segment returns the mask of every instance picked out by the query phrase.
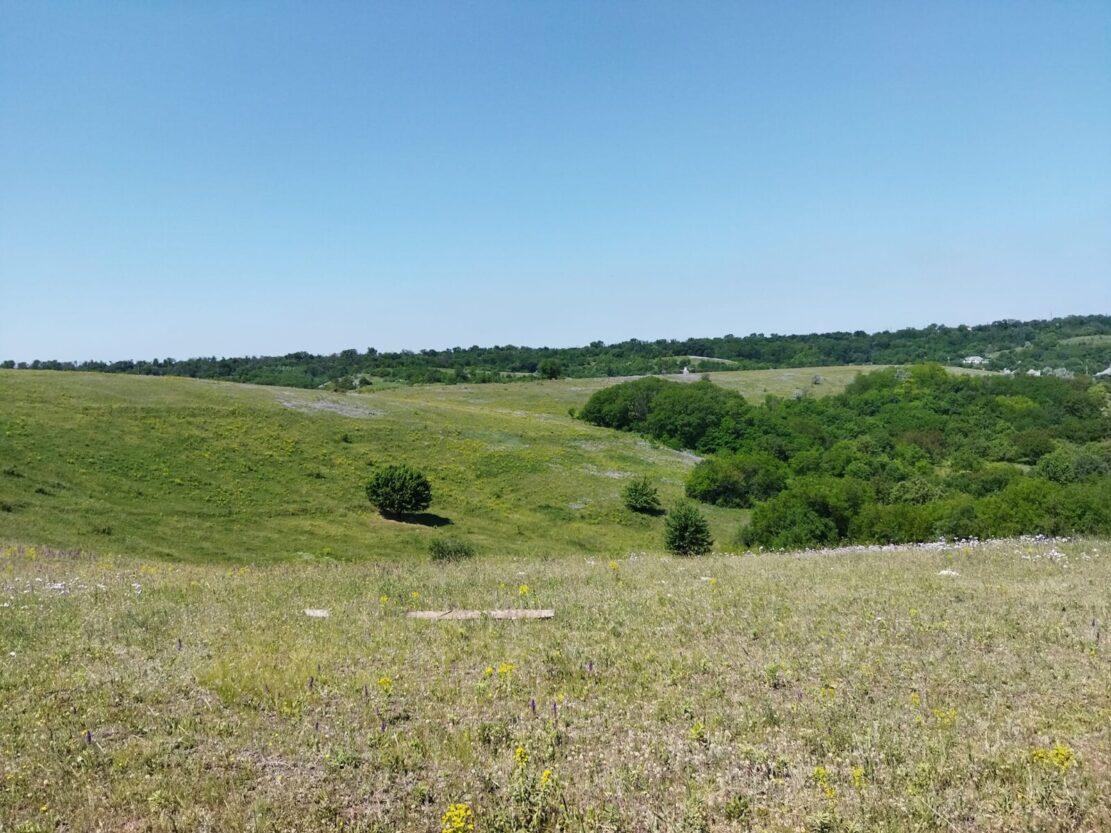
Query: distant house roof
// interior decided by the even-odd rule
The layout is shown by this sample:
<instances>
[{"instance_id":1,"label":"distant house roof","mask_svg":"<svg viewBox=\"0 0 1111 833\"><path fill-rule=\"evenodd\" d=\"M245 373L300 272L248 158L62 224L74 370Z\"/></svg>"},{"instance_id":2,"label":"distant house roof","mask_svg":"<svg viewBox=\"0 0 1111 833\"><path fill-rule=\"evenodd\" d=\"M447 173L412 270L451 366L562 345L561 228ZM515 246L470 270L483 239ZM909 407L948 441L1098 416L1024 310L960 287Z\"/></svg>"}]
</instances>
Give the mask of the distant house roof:
<instances>
[{"instance_id":1,"label":"distant house roof","mask_svg":"<svg viewBox=\"0 0 1111 833\"><path fill-rule=\"evenodd\" d=\"M981 356L975 355L966 357L962 361L963 364L976 366L984 364L987 360Z\"/></svg>"}]
</instances>

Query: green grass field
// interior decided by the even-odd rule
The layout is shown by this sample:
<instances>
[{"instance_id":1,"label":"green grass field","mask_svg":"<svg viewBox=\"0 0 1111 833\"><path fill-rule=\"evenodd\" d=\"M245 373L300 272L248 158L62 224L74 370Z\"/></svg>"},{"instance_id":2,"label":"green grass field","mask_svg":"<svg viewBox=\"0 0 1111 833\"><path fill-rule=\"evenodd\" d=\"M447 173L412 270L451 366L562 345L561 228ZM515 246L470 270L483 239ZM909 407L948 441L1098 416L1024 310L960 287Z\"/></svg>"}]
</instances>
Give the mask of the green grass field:
<instances>
[{"instance_id":1,"label":"green grass field","mask_svg":"<svg viewBox=\"0 0 1111 833\"><path fill-rule=\"evenodd\" d=\"M572 420L567 409L580 407L594 390L618 380L594 379L488 385L418 386L347 395L172 378L0 370L0 540L196 561L245 562L323 558L410 557L446 529L380 518L366 500L364 488L373 466L405 461L425 470L434 487L430 521L473 541L482 555L556 555L579 553L613 556L661 548L662 520L625 511L619 495L627 477L645 475L657 481L665 505L679 499L692 456ZM759 401L768 393L788 396L800 388L816 396L841 390L857 373L858 367L713 373L714 380ZM730 549L744 511L706 508L719 549Z\"/></svg>"},{"instance_id":2,"label":"green grass field","mask_svg":"<svg viewBox=\"0 0 1111 833\"><path fill-rule=\"evenodd\" d=\"M1088 831L1111 830L1111 676L1106 629L1111 613L1111 554L1105 542L1019 542L948 548L706 558L501 558L438 566L426 560L244 566L183 563L0 547L0 829L15 831L440 831L473 821L476 831ZM426 622L404 618L408 608L553 607L552 621ZM309 618L305 608L327 608L330 618Z\"/></svg>"},{"instance_id":3,"label":"green grass field","mask_svg":"<svg viewBox=\"0 0 1111 833\"><path fill-rule=\"evenodd\" d=\"M1094 831L1111 829L1111 668L1107 653L1111 568L1106 541L1025 541L816 554L728 555L744 512L708 507L720 554L692 560L660 555L663 521L626 512L619 497L627 475L646 475L658 481L665 504L679 498L692 457L569 418L605 380L392 388L344 395L178 379L0 371L0 831L469 831L679 831ZM366 503L363 486L374 466L405 461L426 470L436 493L426 525L385 521ZM856 368L713 373L751 399L840 391ZM553 607L553 621L426 622L405 618L408 609ZM433 564L426 547L444 523L479 549L470 562Z\"/></svg>"}]
</instances>

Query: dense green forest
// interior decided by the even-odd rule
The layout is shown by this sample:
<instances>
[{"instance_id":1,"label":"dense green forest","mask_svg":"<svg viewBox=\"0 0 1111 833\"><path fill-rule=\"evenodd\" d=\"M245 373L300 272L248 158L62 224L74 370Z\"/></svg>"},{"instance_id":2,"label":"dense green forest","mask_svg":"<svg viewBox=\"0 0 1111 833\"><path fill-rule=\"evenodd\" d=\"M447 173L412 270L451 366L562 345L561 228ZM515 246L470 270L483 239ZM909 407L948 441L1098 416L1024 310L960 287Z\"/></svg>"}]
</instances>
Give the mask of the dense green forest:
<instances>
[{"instance_id":1,"label":"dense green forest","mask_svg":"<svg viewBox=\"0 0 1111 833\"><path fill-rule=\"evenodd\" d=\"M310 388L327 385L342 389L354 386L363 377L412 383L485 382L540 377L590 377L636 375L676 372L686 366L695 371L871 364L905 364L927 361L959 365L966 357L981 357L985 369L1025 371L1059 370L1094 375L1111 365L1111 315L1088 315L1037 321L1005 320L979 326L934 326L870 334L861 331L803 335L758 334L682 340L628 341L610 345L599 341L576 348L478 347L380 353L372 347L363 352L353 348L328 356L299 352L277 357L208 358L65 362L55 360L0 363L4 367L181 376Z\"/></svg>"},{"instance_id":2,"label":"dense green forest","mask_svg":"<svg viewBox=\"0 0 1111 833\"><path fill-rule=\"evenodd\" d=\"M775 549L853 542L903 542L1026 534L1111 534L1111 387L1086 380L1019 375L966 376L949 374L941 365L927 364L863 374L841 394L824 398L779 399L771 396L759 406L706 380L687 384L648 377L596 391L578 415L593 424L642 433L668 445L708 455L693 470L685 487L689 497L719 505L753 508L751 523L739 532L739 543Z\"/></svg>"}]
</instances>

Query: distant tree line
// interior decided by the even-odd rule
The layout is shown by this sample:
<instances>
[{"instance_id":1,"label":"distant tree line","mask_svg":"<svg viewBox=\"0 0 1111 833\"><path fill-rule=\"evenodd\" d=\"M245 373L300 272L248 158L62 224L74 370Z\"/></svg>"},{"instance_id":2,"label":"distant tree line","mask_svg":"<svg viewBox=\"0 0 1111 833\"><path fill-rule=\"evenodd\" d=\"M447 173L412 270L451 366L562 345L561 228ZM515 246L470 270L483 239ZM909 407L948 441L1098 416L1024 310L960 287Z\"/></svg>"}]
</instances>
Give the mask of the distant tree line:
<instances>
[{"instance_id":1,"label":"distant tree line","mask_svg":"<svg viewBox=\"0 0 1111 833\"><path fill-rule=\"evenodd\" d=\"M707 456L693 468L686 485L688 497L724 506L752 508L751 522L738 534L741 544L774 548L820 546L850 542L902 542L1025 534L1111 534L1111 386L1083 378L953 375L937 364L880 370L858 377L843 393L825 398L780 399L769 395L760 406L706 380L686 384L648 377L596 391L580 411L579 418L597 425L642 433L670 446L694 450Z\"/></svg>"},{"instance_id":2,"label":"distant tree line","mask_svg":"<svg viewBox=\"0 0 1111 833\"><path fill-rule=\"evenodd\" d=\"M1059 370L1092 375L1111 365L1111 315L1090 315L1031 321L1004 320L977 326L930 326L869 334L862 331L803 335L754 334L746 336L645 341L635 339L613 344L596 341L584 347L562 348L503 346L392 352L350 349L326 356L300 352L276 356L69 362L54 361L0 362L0 367L179 376L309 388L329 385L343 390L358 387L358 380L382 379L413 384L510 381L542 378L644 375L692 371L871 364L907 364L925 361L956 365L967 357L980 356L986 369L1025 371Z\"/></svg>"}]
</instances>

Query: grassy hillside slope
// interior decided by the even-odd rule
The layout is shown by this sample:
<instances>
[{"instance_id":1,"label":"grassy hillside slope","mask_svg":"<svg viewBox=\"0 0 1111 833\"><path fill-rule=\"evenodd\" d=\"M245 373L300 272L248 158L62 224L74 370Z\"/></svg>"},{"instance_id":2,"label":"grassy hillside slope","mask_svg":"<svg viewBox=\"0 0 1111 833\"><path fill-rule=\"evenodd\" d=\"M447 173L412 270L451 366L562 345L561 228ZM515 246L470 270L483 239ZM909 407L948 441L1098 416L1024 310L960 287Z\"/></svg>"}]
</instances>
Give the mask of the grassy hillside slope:
<instances>
[{"instance_id":1,"label":"grassy hillside slope","mask_svg":"<svg viewBox=\"0 0 1111 833\"><path fill-rule=\"evenodd\" d=\"M578 407L599 387L618 380L601 379L490 385L423 386L345 395L174 378L0 370L0 540L184 559L260 561L293 558L399 556L424 551L430 539L446 530L472 539L483 554L623 553L660 547L662 519L634 515L623 508L619 494L627 476L646 475L658 481L665 504L678 498L692 457L570 419L567 408ZM435 495L427 525L397 523L379 517L365 500L364 485L374 467L403 460L424 469L432 481ZM759 400L768 392L786 396L801 388L817 396L840 390L858 371L854 368L713 373L714 380ZM708 508L713 530L721 548L730 546L743 512Z\"/></svg>"},{"instance_id":2,"label":"grassy hillside slope","mask_svg":"<svg viewBox=\"0 0 1111 833\"><path fill-rule=\"evenodd\" d=\"M1111 667L1107 653L1111 556L1106 542L1015 541L981 545L691 559L480 559L464 564L374 562L253 566L167 563L0 548L0 829L27 831L439 831L447 807L466 802L481 833L659 831L837 831L1111 831ZM428 622L405 618L409 607L555 607L553 621ZM308 618L304 608L327 608L330 618Z\"/></svg>"}]
</instances>

